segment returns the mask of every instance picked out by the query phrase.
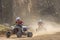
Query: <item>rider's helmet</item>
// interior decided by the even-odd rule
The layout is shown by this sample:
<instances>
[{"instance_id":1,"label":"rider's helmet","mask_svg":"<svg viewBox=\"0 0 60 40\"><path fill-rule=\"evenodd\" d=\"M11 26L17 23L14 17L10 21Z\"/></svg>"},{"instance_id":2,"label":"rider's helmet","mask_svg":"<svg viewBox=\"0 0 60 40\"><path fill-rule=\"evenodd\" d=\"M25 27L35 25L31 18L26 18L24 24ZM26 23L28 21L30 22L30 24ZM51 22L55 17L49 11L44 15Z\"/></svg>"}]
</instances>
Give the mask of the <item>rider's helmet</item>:
<instances>
[{"instance_id":1,"label":"rider's helmet","mask_svg":"<svg viewBox=\"0 0 60 40\"><path fill-rule=\"evenodd\" d=\"M17 20L21 20L20 16L19 18L18 16L16 19L17 22Z\"/></svg>"},{"instance_id":2,"label":"rider's helmet","mask_svg":"<svg viewBox=\"0 0 60 40\"><path fill-rule=\"evenodd\" d=\"M38 22L39 25L43 23L42 19L41 18Z\"/></svg>"},{"instance_id":3,"label":"rider's helmet","mask_svg":"<svg viewBox=\"0 0 60 40\"><path fill-rule=\"evenodd\" d=\"M39 22L42 22L42 19L40 19Z\"/></svg>"}]
</instances>

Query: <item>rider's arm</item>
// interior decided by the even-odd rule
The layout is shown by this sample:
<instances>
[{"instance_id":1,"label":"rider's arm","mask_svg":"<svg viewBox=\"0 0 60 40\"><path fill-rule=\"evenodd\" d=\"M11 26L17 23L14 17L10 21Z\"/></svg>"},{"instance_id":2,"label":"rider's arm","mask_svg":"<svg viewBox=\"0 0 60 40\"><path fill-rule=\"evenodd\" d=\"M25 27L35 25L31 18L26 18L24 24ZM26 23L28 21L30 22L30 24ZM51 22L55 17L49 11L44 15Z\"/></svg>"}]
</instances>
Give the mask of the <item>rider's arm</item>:
<instances>
[{"instance_id":1,"label":"rider's arm","mask_svg":"<svg viewBox=\"0 0 60 40\"><path fill-rule=\"evenodd\" d=\"M21 22L22 26L24 24L22 20Z\"/></svg>"}]
</instances>

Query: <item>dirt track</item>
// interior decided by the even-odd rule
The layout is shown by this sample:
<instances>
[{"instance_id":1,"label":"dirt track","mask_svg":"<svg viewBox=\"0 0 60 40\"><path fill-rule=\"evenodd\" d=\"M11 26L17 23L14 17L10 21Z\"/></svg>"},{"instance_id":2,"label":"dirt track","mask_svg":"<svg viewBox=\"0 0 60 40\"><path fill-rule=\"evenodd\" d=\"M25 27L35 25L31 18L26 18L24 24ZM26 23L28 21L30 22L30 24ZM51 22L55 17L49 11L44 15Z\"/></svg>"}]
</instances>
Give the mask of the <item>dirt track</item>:
<instances>
[{"instance_id":1,"label":"dirt track","mask_svg":"<svg viewBox=\"0 0 60 40\"><path fill-rule=\"evenodd\" d=\"M0 37L0 40L60 40L60 33L58 33L56 34L46 35L38 36L31 38L25 38L27 37L20 38L16 38L16 36L10 38L2 37L4 36Z\"/></svg>"}]
</instances>

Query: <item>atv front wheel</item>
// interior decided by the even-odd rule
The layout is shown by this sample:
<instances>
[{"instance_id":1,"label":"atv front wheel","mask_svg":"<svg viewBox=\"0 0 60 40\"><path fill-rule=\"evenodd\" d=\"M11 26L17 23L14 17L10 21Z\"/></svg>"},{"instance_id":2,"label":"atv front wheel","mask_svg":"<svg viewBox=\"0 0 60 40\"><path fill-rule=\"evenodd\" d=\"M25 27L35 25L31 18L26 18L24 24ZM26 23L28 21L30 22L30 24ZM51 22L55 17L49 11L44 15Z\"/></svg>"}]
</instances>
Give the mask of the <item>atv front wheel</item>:
<instances>
[{"instance_id":1,"label":"atv front wheel","mask_svg":"<svg viewBox=\"0 0 60 40\"><path fill-rule=\"evenodd\" d=\"M28 32L27 35L27 37L32 37L33 36L32 32Z\"/></svg>"},{"instance_id":2,"label":"atv front wheel","mask_svg":"<svg viewBox=\"0 0 60 40\"><path fill-rule=\"evenodd\" d=\"M10 32L6 32L6 36L8 39L11 35L11 33Z\"/></svg>"}]
</instances>

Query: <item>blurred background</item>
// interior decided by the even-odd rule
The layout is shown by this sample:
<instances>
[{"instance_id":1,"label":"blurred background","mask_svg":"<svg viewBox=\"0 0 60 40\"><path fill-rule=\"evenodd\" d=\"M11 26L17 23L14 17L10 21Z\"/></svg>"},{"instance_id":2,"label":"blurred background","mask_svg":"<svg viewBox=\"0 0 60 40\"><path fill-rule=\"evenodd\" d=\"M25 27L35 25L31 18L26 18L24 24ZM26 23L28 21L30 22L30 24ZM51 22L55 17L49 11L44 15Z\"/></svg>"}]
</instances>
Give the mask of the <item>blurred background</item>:
<instances>
[{"instance_id":1,"label":"blurred background","mask_svg":"<svg viewBox=\"0 0 60 40\"><path fill-rule=\"evenodd\" d=\"M29 25L34 22L40 19L54 22L59 23L60 23L60 0L0 0L0 24L6 23L11 24L13 24L15 22L15 18L19 16L20 16L22 20L23 20L26 25Z\"/></svg>"}]
</instances>

